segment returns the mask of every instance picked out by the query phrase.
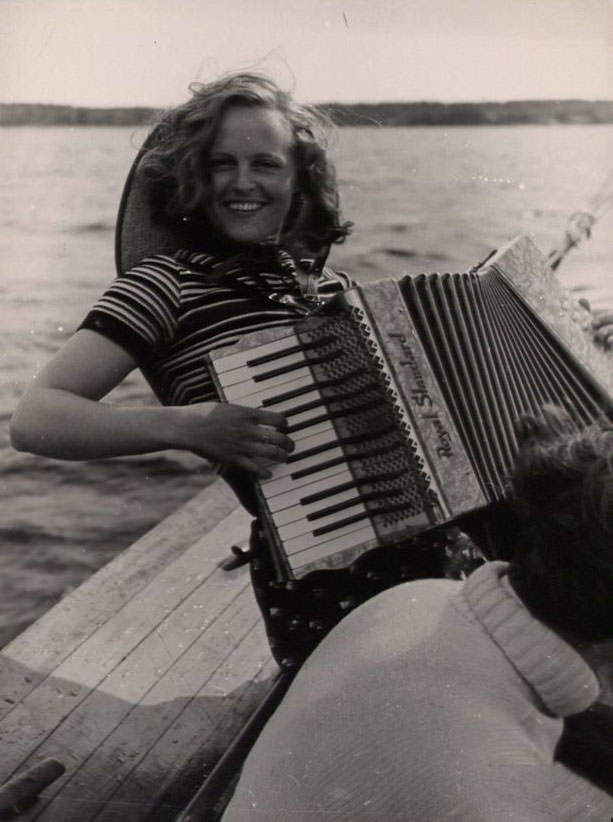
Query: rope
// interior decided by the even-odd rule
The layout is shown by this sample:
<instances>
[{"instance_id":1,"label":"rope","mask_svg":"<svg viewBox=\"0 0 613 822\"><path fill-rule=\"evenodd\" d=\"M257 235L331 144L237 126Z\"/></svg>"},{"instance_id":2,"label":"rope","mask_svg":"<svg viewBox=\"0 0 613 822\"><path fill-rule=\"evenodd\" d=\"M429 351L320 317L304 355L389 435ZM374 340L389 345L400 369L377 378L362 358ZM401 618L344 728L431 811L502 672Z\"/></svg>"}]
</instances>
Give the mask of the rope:
<instances>
[{"instance_id":1,"label":"rope","mask_svg":"<svg viewBox=\"0 0 613 822\"><path fill-rule=\"evenodd\" d=\"M554 270L558 267L568 252L579 244L582 240L591 236L592 227L597 221L613 203L613 171L611 171L605 179L600 187L590 200L586 209L575 212L571 215L563 237L560 246L552 250L547 257L548 264Z\"/></svg>"}]
</instances>

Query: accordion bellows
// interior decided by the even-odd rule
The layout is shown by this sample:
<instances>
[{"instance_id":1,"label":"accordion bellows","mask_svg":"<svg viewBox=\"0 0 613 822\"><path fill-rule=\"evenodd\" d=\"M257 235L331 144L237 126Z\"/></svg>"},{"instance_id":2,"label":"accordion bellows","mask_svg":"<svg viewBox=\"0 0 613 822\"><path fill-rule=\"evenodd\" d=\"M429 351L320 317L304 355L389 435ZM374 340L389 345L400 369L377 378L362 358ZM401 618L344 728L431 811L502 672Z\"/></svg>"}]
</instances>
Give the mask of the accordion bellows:
<instances>
[{"instance_id":1,"label":"accordion bellows","mask_svg":"<svg viewBox=\"0 0 613 822\"><path fill-rule=\"evenodd\" d=\"M422 531L503 499L516 449L514 422L523 413L537 413L545 402L566 407L579 426L611 414L613 406L608 391L612 363L605 354L596 350L581 326L588 322L580 307L562 291L539 251L528 238L518 238L475 270L464 274L424 274L365 284L343 293L325 314L304 319L293 328L257 332L209 356L220 397L231 403L274 409L286 416L296 448L287 463L273 467L273 478L256 482L262 522L270 539L280 579L299 578L313 569L342 566L372 547L399 544Z\"/></svg>"}]
</instances>

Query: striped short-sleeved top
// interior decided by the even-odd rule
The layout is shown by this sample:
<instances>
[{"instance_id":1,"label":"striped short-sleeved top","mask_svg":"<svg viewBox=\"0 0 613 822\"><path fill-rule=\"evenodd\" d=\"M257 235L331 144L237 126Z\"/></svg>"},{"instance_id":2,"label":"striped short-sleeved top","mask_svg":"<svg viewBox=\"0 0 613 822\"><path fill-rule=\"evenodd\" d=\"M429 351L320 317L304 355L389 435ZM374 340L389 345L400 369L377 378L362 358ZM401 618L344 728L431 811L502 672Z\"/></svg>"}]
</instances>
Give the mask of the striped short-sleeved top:
<instances>
[{"instance_id":1,"label":"striped short-sleeved top","mask_svg":"<svg viewBox=\"0 0 613 822\"><path fill-rule=\"evenodd\" d=\"M145 259L137 266L117 278L90 310L80 327L96 331L119 345L132 355L161 403L165 405L184 405L217 399L205 357L212 350L235 342L245 333L271 327L291 325L303 316L296 307L277 300L283 295L300 297L300 290L292 258L280 249L271 247L248 257L225 259L202 253L180 251L173 255L156 255ZM351 281L345 274L324 269L317 280L318 294L331 294L351 286Z\"/></svg>"}]
</instances>

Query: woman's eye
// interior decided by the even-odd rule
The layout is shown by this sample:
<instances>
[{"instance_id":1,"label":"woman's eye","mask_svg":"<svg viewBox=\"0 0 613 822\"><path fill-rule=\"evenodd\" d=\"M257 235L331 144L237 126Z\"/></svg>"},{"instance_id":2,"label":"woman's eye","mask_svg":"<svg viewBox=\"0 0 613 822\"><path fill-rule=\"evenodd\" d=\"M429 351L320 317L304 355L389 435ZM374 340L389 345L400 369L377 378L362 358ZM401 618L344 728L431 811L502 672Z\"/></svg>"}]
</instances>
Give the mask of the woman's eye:
<instances>
[{"instance_id":1,"label":"woman's eye","mask_svg":"<svg viewBox=\"0 0 613 822\"><path fill-rule=\"evenodd\" d=\"M269 169L278 169L282 168L282 164L278 160L272 159L263 158L255 162L256 167L259 167Z\"/></svg>"},{"instance_id":2,"label":"woman's eye","mask_svg":"<svg viewBox=\"0 0 613 822\"><path fill-rule=\"evenodd\" d=\"M209 167L213 170L221 170L225 169L232 168L234 164L230 158L210 158L208 163Z\"/></svg>"}]
</instances>

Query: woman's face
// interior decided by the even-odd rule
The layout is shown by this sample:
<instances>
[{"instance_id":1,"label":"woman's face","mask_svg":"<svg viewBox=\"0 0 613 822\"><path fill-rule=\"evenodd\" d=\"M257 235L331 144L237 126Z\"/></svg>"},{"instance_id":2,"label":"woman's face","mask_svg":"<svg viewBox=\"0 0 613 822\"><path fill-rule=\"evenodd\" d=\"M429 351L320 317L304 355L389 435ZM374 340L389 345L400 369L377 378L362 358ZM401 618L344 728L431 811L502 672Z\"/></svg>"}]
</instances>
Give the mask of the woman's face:
<instances>
[{"instance_id":1,"label":"woman's face","mask_svg":"<svg viewBox=\"0 0 613 822\"><path fill-rule=\"evenodd\" d=\"M210 195L205 209L209 221L228 238L238 243L256 243L271 238L278 238L292 201L295 179L295 164L292 151L294 141L290 126L279 111L260 107L236 106L228 109L223 116L208 157Z\"/></svg>"}]
</instances>

